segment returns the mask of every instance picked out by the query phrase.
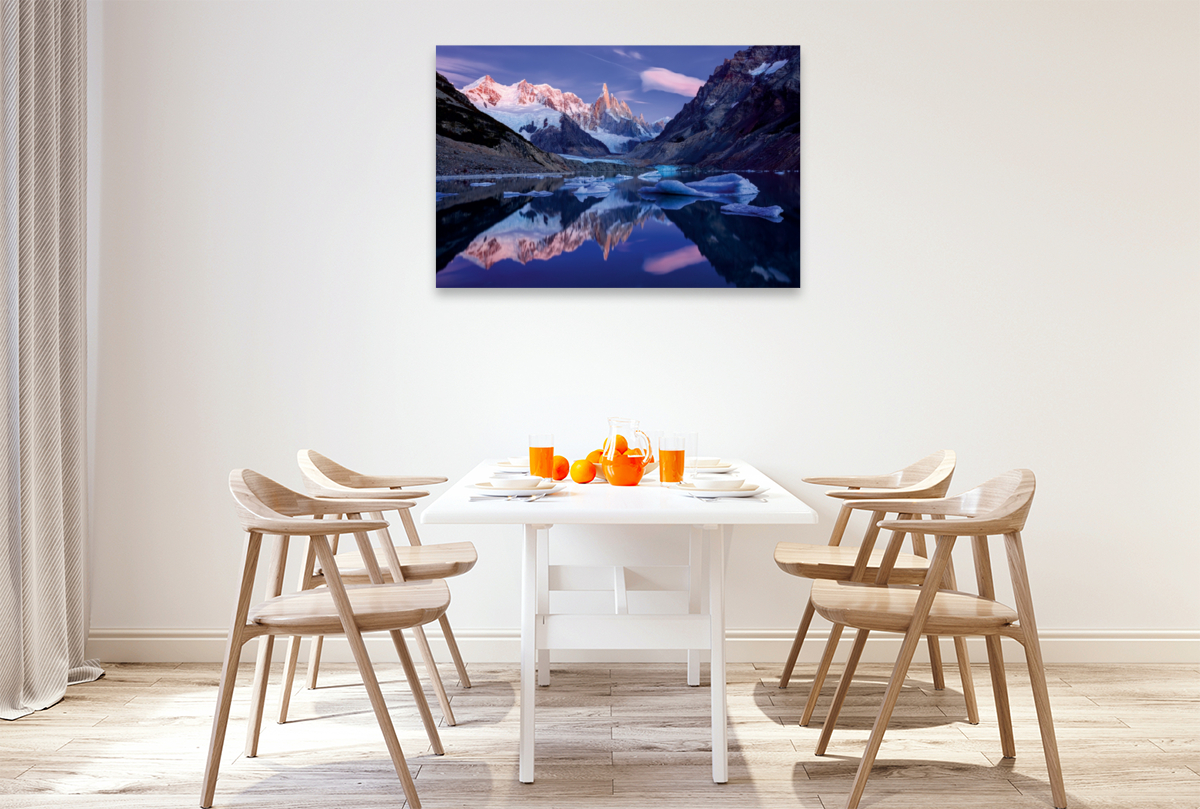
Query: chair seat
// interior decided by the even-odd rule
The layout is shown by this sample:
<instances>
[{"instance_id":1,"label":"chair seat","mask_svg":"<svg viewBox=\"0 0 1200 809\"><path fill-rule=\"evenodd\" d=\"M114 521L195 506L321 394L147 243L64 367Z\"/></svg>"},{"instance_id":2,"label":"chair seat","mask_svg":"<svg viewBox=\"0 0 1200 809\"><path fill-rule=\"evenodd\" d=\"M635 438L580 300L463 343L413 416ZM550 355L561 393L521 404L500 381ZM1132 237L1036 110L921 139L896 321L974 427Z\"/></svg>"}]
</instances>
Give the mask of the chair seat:
<instances>
[{"instance_id":1,"label":"chair seat","mask_svg":"<svg viewBox=\"0 0 1200 809\"><path fill-rule=\"evenodd\" d=\"M354 612L357 625L361 632L386 630L416 626L436 620L444 613L450 602L450 591L443 580L409 584L391 584L350 587L346 589ZM339 634L344 631L331 593L326 587L274 597L251 609L248 618L250 622L271 629L270 634Z\"/></svg>"},{"instance_id":2,"label":"chair seat","mask_svg":"<svg viewBox=\"0 0 1200 809\"><path fill-rule=\"evenodd\" d=\"M884 585L839 581L818 581L813 584L811 599L816 612L831 622L862 629L904 633L907 629L923 588L911 585ZM924 634L952 636L1001 634L1004 629L1018 620L1016 611L1000 603L964 592L941 590L936 595L931 612L924 628Z\"/></svg>"},{"instance_id":3,"label":"chair seat","mask_svg":"<svg viewBox=\"0 0 1200 809\"><path fill-rule=\"evenodd\" d=\"M419 581L450 578L463 574L472 569L477 561L477 552L472 542L457 542L431 545L399 545L395 547L405 581ZM341 576L347 584L369 583L369 575L359 552L340 553L335 556ZM376 555L385 583L393 580L383 552L376 550ZM315 573L322 575L319 565Z\"/></svg>"},{"instance_id":4,"label":"chair seat","mask_svg":"<svg viewBox=\"0 0 1200 809\"><path fill-rule=\"evenodd\" d=\"M849 581L859 549L852 547L790 543L777 543L774 558L780 568L791 575L820 580ZM920 584L924 579L929 560L912 554L900 554L889 581L904 584ZM881 549L872 552L869 558L866 580L873 581L885 552Z\"/></svg>"}]
</instances>

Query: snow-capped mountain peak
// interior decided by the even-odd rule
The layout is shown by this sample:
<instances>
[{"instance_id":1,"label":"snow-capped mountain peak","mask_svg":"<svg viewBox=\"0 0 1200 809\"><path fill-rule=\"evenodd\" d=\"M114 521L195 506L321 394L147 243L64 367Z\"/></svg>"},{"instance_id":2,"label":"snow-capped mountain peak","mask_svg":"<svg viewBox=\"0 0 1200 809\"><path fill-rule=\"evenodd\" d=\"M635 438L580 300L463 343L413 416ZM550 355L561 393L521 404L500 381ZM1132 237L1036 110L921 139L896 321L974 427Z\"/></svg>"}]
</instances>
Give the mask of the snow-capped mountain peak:
<instances>
[{"instance_id":1,"label":"snow-capped mountain peak","mask_svg":"<svg viewBox=\"0 0 1200 809\"><path fill-rule=\"evenodd\" d=\"M563 115L569 116L571 120L591 136L602 142L613 152L625 152L636 143L653 138L657 133L641 115L635 115L627 104L611 94L605 82L599 97L590 105L573 93L563 91L546 84L532 84L524 79L513 85L501 85L488 74L462 88L463 92L477 108L528 138L542 129L559 126Z\"/></svg>"}]
</instances>

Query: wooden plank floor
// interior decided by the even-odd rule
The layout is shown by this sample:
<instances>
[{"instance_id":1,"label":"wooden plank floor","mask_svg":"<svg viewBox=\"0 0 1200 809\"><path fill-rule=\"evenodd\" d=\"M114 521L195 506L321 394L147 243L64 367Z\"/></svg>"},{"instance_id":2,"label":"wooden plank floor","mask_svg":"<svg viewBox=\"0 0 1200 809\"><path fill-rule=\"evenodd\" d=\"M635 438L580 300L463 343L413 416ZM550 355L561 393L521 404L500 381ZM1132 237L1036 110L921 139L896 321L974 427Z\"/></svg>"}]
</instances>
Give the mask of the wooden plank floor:
<instances>
[{"instance_id":1,"label":"wooden plank floor","mask_svg":"<svg viewBox=\"0 0 1200 809\"><path fill-rule=\"evenodd\" d=\"M398 666L377 665L424 807L773 807L838 809L843 805L889 672L886 666L863 666L826 757L812 755L829 693L809 728L798 724L813 666L799 668L790 689L777 689L778 665L729 665L730 781L722 786L711 782L709 690L686 687L684 665L574 664L553 667L551 687L538 690L537 783L517 783L518 673L516 666L472 665L473 689L458 688L452 666L443 669L459 724L441 729L446 756L432 756ZM219 670L215 665L106 664L107 676L95 683L71 687L61 704L14 722L0 722L0 808L196 807ZM1069 800L1074 809L1197 809L1200 805L1200 666L1050 666L1050 690ZM948 690L934 692L928 669L913 668L861 805L875 809L951 806L960 809L1043 809L1052 805L1027 676L1019 666L1008 669L1019 757L1002 760L987 670L975 667L982 724L967 725L956 672L947 671ZM274 723L279 676L274 676L258 758L243 757L250 668L242 667L216 798L216 807L405 807L402 793L353 665L327 665L318 690L297 689L288 725Z\"/></svg>"}]
</instances>

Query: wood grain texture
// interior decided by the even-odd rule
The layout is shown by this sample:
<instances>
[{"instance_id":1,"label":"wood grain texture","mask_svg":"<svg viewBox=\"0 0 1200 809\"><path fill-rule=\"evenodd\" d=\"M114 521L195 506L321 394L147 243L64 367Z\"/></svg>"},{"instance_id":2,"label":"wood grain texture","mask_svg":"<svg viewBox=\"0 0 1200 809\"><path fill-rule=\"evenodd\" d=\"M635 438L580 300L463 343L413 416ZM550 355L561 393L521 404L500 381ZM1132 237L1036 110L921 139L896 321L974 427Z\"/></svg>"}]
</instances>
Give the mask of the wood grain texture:
<instances>
[{"instance_id":1,"label":"wood grain texture","mask_svg":"<svg viewBox=\"0 0 1200 809\"><path fill-rule=\"evenodd\" d=\"M554 667L551 687L538 690L538 780L528 785L517 784L516 740L518 672L516 666L473 664L474 688L457 688L450 662L441 666L461 723L442 732L446 756L432 755L398 662L374 665L424 807L599 807L603 809L768 807L823 809L844 804L891 666L860 664L827 756L812 755L819 729L801 728L795 719L804 694L775 687L781 661L729 665L730 757L729 784L711 784L706 666L702 667L702 688L687 688L683 660L676 664L577 664ZM217 664L104 664L105 678L69 688L61 703L0 727L0 805L17 809L156 809L194 806L220 670ZM1046 666L1070 808L1080 809L1196 809L1200 795L1200 666ZM1052 804L1026 666L1007 668L1019 757L1002 759L990 683L984 667L974 666L983 719L979 726L966 725L956 670L947 669L947 691L934 691L929 667L914 665L904 683L863 804L891 809L1046 809ZM322 686L310 692L297 682L290 725L264 724L261 757L250 759L233 750L222 760L218 807L319 809L340 805L374 809L406 809L402 792L354 664L325 663ZM230 721L233 734L246 733L253 666L238 668ZM273 667L267 699L279 698L282 665ZM814 666L799 665L795 677L806 684Z\"/></svg>"}]
</instances>

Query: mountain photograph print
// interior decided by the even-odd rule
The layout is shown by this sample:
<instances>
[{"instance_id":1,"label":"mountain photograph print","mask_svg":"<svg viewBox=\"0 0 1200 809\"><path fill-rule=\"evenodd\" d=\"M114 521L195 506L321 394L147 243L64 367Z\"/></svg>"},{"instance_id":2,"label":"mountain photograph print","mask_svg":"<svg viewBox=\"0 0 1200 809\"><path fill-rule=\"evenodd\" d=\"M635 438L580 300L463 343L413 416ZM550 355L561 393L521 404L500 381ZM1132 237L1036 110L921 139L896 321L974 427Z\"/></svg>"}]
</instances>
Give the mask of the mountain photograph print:
<instances>
[{"instance_id":1,"label":"mountain photograph print","mask_svg":"<svg viewBox=\"0 0 1200 809\"><path fill-rule=\"evenodd\" d=\"M479 288L800 287L800 46L753 46L529 46L438 46L436 53L436 287Z\"/></svg>"}]
</instances>

